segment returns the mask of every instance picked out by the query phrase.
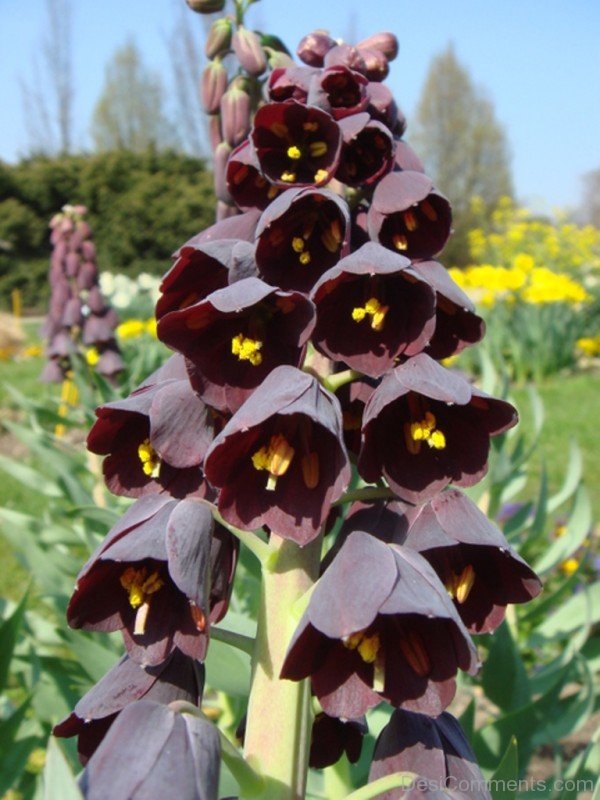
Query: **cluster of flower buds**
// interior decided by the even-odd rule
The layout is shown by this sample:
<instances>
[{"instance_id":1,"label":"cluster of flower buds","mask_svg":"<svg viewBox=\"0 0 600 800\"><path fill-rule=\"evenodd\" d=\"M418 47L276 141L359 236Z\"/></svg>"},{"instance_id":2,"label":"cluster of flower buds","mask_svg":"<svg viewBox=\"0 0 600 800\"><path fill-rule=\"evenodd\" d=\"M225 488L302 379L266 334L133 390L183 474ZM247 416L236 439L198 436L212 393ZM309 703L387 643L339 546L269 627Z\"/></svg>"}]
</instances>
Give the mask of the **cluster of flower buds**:
<instances>
[{"instance_id":1,"label":"cluster of flower buds","mask_svg":"<svg viewBox=\"0 0 600 800\"><path fill-rule=\"evenodd\" d=\"M322 712L315 719L310 763L323 768L344 753L357 760L368 710L384 700L396 709L377 745L371 777L407 768L434 782L478 769L455 720L444 712L454 695L458 669L475 674L479 661L471 635L495 630L508 604L525 602L541 591L538 579L489 520L458 487L470 487L486 474L491 439L516 424L516 412L509 403L489 396L439 362L482 339L484 322L436 258L451 233L451 208L402 137L405 122L383 80L399 47L392 34L377 34L356 46L340 45L320 30L304 38L297 51L304 64L273 68L264 86L265 98L250 123L251 98L239 82L226 89L215 60L230 47L231 20L216 21L208 38L212 61L204 78L210 113L220 112L222 131L236 131L217 145L218 180L235 212L183 244L163 280L157 308L158 338L175 351L168 363L126 399L100 406L87 445L105 458L103 471L110 490L137 499L81 572L67 613L71 626L122 633L128 655L80 704L56 732L80 737L80 753L87 759L109 726L116 725L90 760L86 781L93 784L114 750L146 719L175 732L172 711L159 711L155 704L200 700L199 662L205 657L211 626L226 614L238 552L228 528L273 533L301 548L324 537L322 570L282 663L281 680L309 680ZM260 48L248 30L236 29L231 44L247 72L258 76L265 67ZM146 739L155 751L168 734ZM121 708L139 706L125 718Z\"/></svg>"},{"instance_id":2,"label":"cluster of flower buds","mask_svg":"<svg viewBox=\"0 0 600 800\"><path fill-rule=\"evenodd\" d=\"M115 329L118 323L117 315L107 303L100 290L95 248L90 227L84 218L88 210L82 205L65 205L60 213L56 214L50 222L52 251L49 279L51 294L48 313L42 331L47 341L46 353L48 360L40 379L49 382L62 382L72 369L72 357L86 349L88 362L102 375L110 379L115 378L124 367L115 337Z\"/></svg>"}]
</instances>

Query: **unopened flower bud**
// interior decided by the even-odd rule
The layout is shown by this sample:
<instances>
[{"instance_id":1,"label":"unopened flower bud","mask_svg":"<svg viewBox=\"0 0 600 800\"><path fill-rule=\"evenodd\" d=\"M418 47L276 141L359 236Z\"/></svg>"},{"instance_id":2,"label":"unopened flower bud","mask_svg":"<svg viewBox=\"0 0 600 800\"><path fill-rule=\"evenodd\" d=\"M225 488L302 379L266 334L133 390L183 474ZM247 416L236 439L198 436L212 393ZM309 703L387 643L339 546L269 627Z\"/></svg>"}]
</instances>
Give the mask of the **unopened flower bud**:
<instances>
[{"instance_id":1,"label":"unopened flower bud","mask_svg":"<svg viewBox=\"0 0 600 800\"><path fill-rule=\"evenodd\" d=\"M365 75L370 81L379 82L384 81L389 72L389 66L387 57L381 52L373 48L360 48L359 51L365 63L366 67Z\"/></svg>"},{"instance_id":2,"label":"unopened flower bud","mask_svg":"<svg viewBox=\"0 0 600 800\"><path fill-rule=\"evenodd\" d=\"M214 152L214 180L215 192L217 199L231 205L232 201L231 196L227 188L226 181L226 173L227 163L232 150L231 146L226 142L221 142L216 148Z\"/></svg>"},{"instance_id":3,"label":"unopened flower bud","mask_svg":"<svg viewBox=\"0 0 600 800\"><path fill-rule=\"evenodd\" d=\"M197 13L206 14L219 12L223 10L225 4L225 0L186 0L188 6Z\"/></svg>"},{"instance_id":4,"label":"unopened flower bud","mask_svg":"<svg viewBox=\"0 0 600 800\"><path fill-rule=\"evenodd\" d=\"M277 50L273 50L270 48L266 48L265 52L267 56L268 65L271 70L294 67L295 63L291 57L286 53Z\"/></svg>"},{"instance_id":5,"label":"unopened flower bud","mask_svg":"<svg viewBox=\"0 0 600 800\"><path fill-rule=\"evenodd\" d=\"M301 39L296 51L300 59L306 64L313 67L322 67L326 53L331 49L336 46L336 41L329 36L324 30L316 30Z\"/></svg>"},{"instance_id":6,"label":"unopened flower bud","mask_svg":"<svg viewBox=\"0 0 600 800\"><path fill-rule=\"evenodd\" d=\"M214 152L219 144L222 140L221 123L221 119L220 114L214 114L209 116L208 121L209 140L212 152Z\"/></svg>"},{"instance_id":7,"label":"unopened flower bud","mask_svg":"<svg viewBox=\"0 0 600 800\"><path fill-rule=\"evenodd\" d=\"M208 64L203 71L201 83L201 98L204 111L208 114L214 114L219 111L221 99L227 88L228 78L227 71L220 60L216 59Z\"/></svg>"},{"instance_id":8,"label":"unopened flower bud","mask_svg":"<svg viewBox=\"0 0 600 800\"><path fill-rule=\"evenodd\" d=\"M205 53L208 59L212 59L219 55L223 54L230 48L232 35L232 20L227 17L223 18L218 18L211 26L208 33L205 46Z\"/></svg>"},{"instance_id":9,"label":"unopened flower bud","mask_svg":"<svg viewBox=\"0 0 600 800\"><path fill-rule=\"evenodd\" d=\"M238 85L233 85L224 94L221 100L221 122L223 139L233 147L241 143L246 137L250 130L251 106L249 94Z\"/></svg>"},{"instance_id":10,"label":"unopened flower bud","mask_svg":"<svg viewBox=\"0 0 600 800\"><path fill-rule=\"evenodd\" d=\"M379 32L360 41L356 46L359 50L368 49L373 49L378 51L384 55L390 61L394 60L398 55L399 47L398 39L393 33L387 32Z\"/></svg>"},{"instance_id":11,"label":"unopened flower bud","mask_svg":"<svg viewBox=\"0 0 600 800\"><path fill-rule=\"evenodd\" d=\"M233 35L232 42L233 49L242 68L251 75L257 76L261 74L265 71L267 64L266 57L261 45L260 40L256 33L240 26Z\"/></svg>"}]
</instances>

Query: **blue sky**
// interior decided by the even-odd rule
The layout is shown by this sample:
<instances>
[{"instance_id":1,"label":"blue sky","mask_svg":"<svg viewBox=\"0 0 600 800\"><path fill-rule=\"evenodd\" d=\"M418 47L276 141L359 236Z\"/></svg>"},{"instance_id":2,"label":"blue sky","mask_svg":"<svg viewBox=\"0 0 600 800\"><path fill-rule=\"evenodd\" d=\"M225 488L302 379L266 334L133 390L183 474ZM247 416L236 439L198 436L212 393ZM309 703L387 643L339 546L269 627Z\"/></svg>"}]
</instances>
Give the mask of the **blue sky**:
<instances>
[{"instance_id":1,"label":"blue sky","mask_svg":"<svg viewBox=\"0 0 600 800\"><path fill-rule=\"evenodd\" d=\"M576 205L581 197L581 174L600 166L600 3L590 0L430 0L423 2L400 0L329 0L299 0L292 2L261 0L252 10L250 24L277 33L292 49L304 33L317 27L328 28L334 36L355 40L380 30L394 30L402 45L388 82L410 123L431 58L453 42L459 60L468 68L475 82L484 87L495 105L497 117L505 127L511 147L514 179L519 199L541 211ZM168 78L171 68L165 40L172 29L182 0L71 0L75 83L75 141L81 147L89 146L88 132L90 116L103 84L105 63L117 47L133 36L147 64ZM0 98L2 106L0 129L0 159L14 161L28 149L19 79L33 80L32 65L39 50L45 19L45 0L0 0ZM199 35L203 36L201 20L190 12Z\"/></svg>"}]
</instances>

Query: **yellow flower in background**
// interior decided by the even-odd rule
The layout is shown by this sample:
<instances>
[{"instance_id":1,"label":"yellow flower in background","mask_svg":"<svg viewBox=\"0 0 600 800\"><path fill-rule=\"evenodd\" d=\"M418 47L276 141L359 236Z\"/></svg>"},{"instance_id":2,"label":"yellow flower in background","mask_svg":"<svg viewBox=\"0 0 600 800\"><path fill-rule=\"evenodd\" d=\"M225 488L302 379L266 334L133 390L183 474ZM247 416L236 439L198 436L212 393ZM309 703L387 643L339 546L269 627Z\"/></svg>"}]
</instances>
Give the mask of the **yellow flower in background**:
<instances>
[{"instance_id":1,"label":"yellow flower in background","mask_svg":"<svg viewBox=\"0 0 600 800\"><path fill-rule=\"evenodd\" d=\"M592 337L585 337L577 340L577 347L586 357L596 357L600 355L600 335Z\"/></svg>"},{"instance_id":2,"label":"yellow flower in background","mask_svg":"<svg viewBox=\"0 0 600 800\"><path fill-rule=\"evenodd\" d=\"M571 304L579 304L591 299L589 295L582 286L573 280L567 275L554 272L546 267L534 268L529 277L528 282L521 294L522 299L527 303L538 304L565 302Z\"/></svg>"},{"instance_id":3,"label":"yellow flower in background","mask_svg":"<svg viewBox=\"0 0 600 800\"><path fill-rule=\"evenodd\" d=\"M577 558L570 558L561 563L560 568L565 575L570 576L576 572L579 567L580 563Z\"/></svg>"},{"instance_id":4,"label":"yellow flower in background","mask_svg":"<svg viewBox=\"0 0 600 800\"><path fill-rule=\"evenodd\" d=\"M142 335L146 332L146 325L145 321L138 319L128 319L118 325L116 329L116 332L119 338L124 339L136 338Z\"/></svg>"},{"instance_id":5,"label":"yellow flower in background","mask_svg":"<svg viewBox=\"0 0 600 800\"><path fill-rule=\"evenodd\" d=\"M100 355L98 351L95 347L90 347L92 348L87 349L85 353L85 357L88 365L92 367L96 366L100 359Z\"/></svg>"},{"instance_id":6,"label":"yellow flower in background","mask_svg":"<svg viewBox=\"0 0 600 800\"><path fill-rule=\"evenodd\" d=\"M146 332L152 336L153 338L157 338L157 321L155 318L148 319L145 324L145 328Z\"/></svg>"},{"instance_id":7,"label":"yellow flower in background","mask_svg":"<svg viewBox=\"0 0 600 800\"><path fill-rule=\"evenodd\" d=\"M27 358L34 358L41 357L44 351L42 345L38 344L32 344L27 347L23 350L22 355Z\"/></svg>"}]
</instances>

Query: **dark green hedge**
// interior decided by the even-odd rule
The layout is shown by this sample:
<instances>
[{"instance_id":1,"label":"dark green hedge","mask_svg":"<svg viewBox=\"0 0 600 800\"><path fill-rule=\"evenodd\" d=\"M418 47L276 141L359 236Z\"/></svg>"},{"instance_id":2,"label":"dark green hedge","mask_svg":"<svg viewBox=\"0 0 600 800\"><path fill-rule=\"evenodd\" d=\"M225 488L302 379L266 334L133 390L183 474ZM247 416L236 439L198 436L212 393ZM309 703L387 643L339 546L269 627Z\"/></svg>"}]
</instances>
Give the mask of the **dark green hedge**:
<instances>
[{"instance_id":1,"label":"dark green hedge","mask_svg":"<svg viewBox=\"0 0 600 800\"><path fill-rule=\"evenodd\" d=\"M214 221L214 199L211 175L201 160L184 155L168 152L137 154L120 151L95 155L62 156L57 158L35 157L11 166L0 161L0 307L9 308L11 289L18 288L23 292L24 307L43 311L48 291L46 278L50 254L48 221L66 203L87 205L98 254L98 269L126 273L132 277L143 271L160 274L168 268L171 254L181 243Z\"/></svg>"}]
</instances>

